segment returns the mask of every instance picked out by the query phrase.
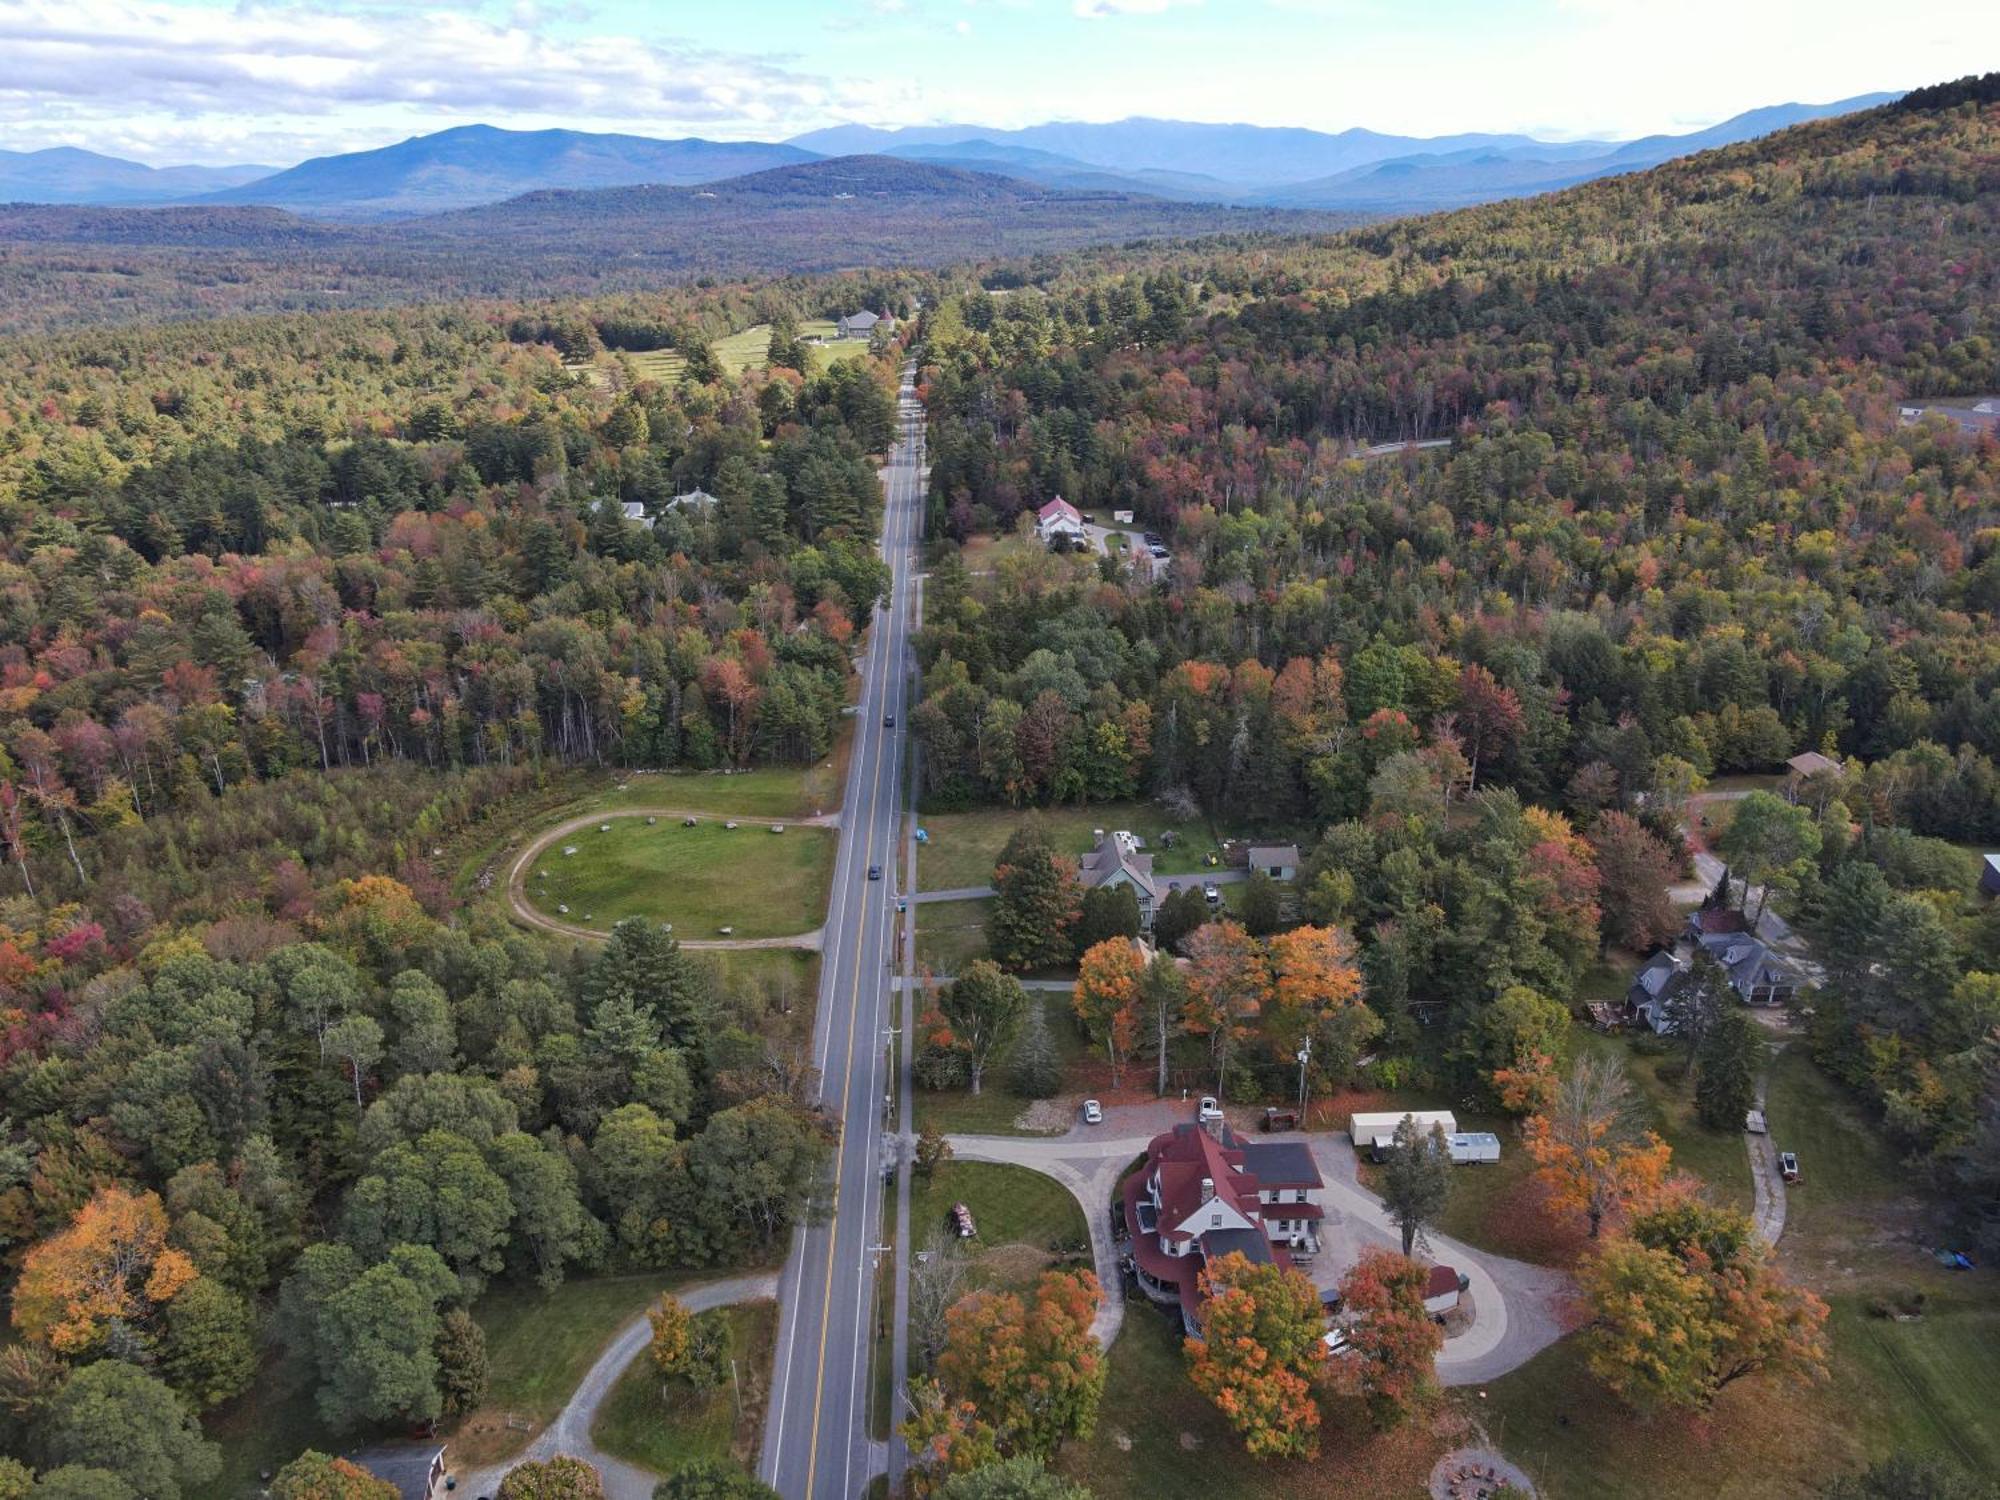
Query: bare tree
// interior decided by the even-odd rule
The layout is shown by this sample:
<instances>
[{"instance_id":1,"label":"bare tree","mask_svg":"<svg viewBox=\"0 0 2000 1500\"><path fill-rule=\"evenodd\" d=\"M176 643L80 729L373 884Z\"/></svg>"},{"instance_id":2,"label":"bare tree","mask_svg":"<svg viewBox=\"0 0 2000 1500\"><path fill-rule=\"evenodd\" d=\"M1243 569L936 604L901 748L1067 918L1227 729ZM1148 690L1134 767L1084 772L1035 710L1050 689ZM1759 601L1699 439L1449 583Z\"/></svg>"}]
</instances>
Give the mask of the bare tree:
<instances>
[{"instance_id":1,"label":"bare tree","mask_svg":"<svg viewBox=\"0 0 2000 1500\"><path fill-rule=\"evenodd\" d=\"M948 1311L965 1294L966 1262L957 1239L933 1225L909 1276L909 1327L913 1348L923 1370L930 1371L944 1346Z\"/></svg>"}]
</instances>

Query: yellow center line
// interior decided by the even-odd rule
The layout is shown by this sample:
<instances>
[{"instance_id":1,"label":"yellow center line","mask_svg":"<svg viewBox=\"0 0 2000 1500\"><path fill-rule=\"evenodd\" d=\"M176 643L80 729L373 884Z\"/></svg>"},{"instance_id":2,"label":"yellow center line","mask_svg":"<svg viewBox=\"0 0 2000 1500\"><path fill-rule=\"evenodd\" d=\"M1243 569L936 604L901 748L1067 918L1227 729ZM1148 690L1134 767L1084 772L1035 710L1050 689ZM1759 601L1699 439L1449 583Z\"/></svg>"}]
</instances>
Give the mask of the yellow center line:
<instances>
[{"instance_id":1,"label":"yellow center line","mask_svg":"<svg viewBox=\"0 0 2000 1500\"><path fill-rule=\"evenodd\" d=\"M830 1309L839 1231L839 1211L845 1135L850 1114L853 1076L853 1045L859 1005L859 991L864 964L860 947L868 914L865 884L855 925L854 980L851 987L849 1025L845 1059L841 1118L837 1133L834 1181L830 1205L831 1221L826 1263L826 1279L821 1318L821 1331L816 1366L813 1420L809 1443L806 1500L812 1496L816 1474L817 1445L822 1413L826 1353L830 1328ZM864 867L872 861L875 816L878 805L883 755L878 744L870 786L867 827L863 849ZM893 618L881 641L886 666L894 667L889 657L899 625ZM891 518L885 525L885 536L893 530L894 494L889 498ZM893 561L891 599L894 595ZM879 706L871 703L871 714ZM886 674L879 685L886 685Z\"/></svg>"}]
</instances>

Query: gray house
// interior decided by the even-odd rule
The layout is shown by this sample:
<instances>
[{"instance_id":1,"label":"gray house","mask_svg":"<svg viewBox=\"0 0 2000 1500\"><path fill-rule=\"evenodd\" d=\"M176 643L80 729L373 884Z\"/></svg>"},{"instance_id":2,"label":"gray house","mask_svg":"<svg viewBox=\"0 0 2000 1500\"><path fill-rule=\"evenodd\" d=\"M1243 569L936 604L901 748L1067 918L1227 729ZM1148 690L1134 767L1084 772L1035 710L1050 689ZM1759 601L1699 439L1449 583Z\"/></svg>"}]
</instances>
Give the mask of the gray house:
<instances>
[{"instance_id":1,"label":"gray house","mask_svg":"<svg viewBox=\"0 0 2000 1500\"><path fill-rule=\"evenodd\" d=\"M1079 859L1079 883L1086 890L1127 885L1132 888L1138 905L1142 930L1150 931L1158 896L1151 856L1139 852L1140 841L1129 832L1121 831L1106 833L1100 830L1096 846Z\"/></svg>"},{"instance_id":2,"label":"gray house","mask_svg":"<svg viewBox=\"0 0 2000 1500\"><path fill-rule=\"evenodd\" d=\"M1636 974L1626 997L1627 1010L1632 1019L1646 1026L1656 1034L1669 1034L1675 1029L1668 1010L1671 994L1689 975L1690 966L1673 951L1661 951L1648 960Z\"/></svg>"},{"instance_id":3,"label":"gray house","mask_svg":"<svg viewBox=\"0 0 2000 1500\"><path fill-rule=\"evenodd\" d=\"M1776 1006L1790 1003L1797 991L1797 976L1762 941L1746 933L1712 933L1700 937L1699 943L1723 968L1731 986L1745 1003L1757 1006Z\"/></svg>"},{"instance_id":4,"label":"gray house","mask_svg":"<svg viewBox=\"0 0 2000 1500\"><path fill-rule=\"evenodd\" d=\"M871 336L878 324L890 330L894 328L894 320L881 317L871 311L863 310L856 313L843 317L836 322L836 334L839 339L866 338Z\"/></svg>"}]
</instances>

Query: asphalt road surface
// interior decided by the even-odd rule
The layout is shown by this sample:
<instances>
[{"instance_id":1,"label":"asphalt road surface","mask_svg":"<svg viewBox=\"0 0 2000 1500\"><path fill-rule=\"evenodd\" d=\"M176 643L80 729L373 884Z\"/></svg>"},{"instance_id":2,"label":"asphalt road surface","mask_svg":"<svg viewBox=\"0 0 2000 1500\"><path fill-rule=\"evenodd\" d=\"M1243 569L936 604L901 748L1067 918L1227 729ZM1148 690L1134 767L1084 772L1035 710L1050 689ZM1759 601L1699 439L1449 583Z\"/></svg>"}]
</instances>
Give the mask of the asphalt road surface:
<instances>
[{"instance_id":1,"label":"asphalt road surface","mask_svg":"<svg viewBox=\"0 0 2000 1500\"><path fill-rule=\"evenodd\" d=\"M882 552L892 571L888 610L878 610L863 669L863 689L842 814L843 831L825 932L815 1037L825 1108L841 1127L831 1173L794 1241L780 1284L781 1321L759 1473L788 1500L849 1500L866 1489L873 1451L867 1430L875 1263L882 1225L885 1099L893 1086L888 1063L897 844L902 807L909 635L916 598L912 579L922 506L922 413L906 369L899 405L899 437L882 472L885 494ZM870 881L869 867L881 866L882 879ZM884 715L895 715L898 728L886 728Z\"/></svg>"}]
</instances>

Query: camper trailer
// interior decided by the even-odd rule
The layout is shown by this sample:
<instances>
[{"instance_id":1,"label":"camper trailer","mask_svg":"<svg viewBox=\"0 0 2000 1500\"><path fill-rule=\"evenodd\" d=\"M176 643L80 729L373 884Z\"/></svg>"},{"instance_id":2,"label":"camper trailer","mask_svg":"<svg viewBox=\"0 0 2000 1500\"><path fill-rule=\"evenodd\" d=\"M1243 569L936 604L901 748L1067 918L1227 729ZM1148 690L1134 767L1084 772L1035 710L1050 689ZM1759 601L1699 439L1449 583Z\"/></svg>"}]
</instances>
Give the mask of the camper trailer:
<instances>
[{"instance_id":1,"label":"camper trailer","mask_svg":"<svg viewBox=\"0 0 2000 1500\"><path fill-rule=\"evenodd\" d=\"M1446 1137L1451 1159L1455 1164L1476 1164L1497 1163L1500 1158L1500 1142L1496 1133L1452 1133Z\"/></svg>"}]
</instances>

